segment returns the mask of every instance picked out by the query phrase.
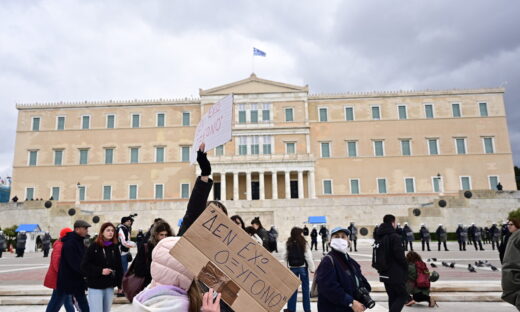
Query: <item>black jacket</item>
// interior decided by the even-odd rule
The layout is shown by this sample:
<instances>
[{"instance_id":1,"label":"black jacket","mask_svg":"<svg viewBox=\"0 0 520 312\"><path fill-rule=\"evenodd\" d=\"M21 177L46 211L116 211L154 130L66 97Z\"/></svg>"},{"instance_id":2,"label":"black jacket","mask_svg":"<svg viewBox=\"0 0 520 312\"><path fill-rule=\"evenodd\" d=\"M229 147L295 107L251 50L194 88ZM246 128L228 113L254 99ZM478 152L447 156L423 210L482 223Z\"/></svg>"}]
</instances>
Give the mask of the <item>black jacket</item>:
<instances>
[{"instance_id":1,"label":"black jacket","mask_svg":"<svg viewBox=\"0 0 520 312\"><path fill-rule=\"evenodd\" d=\"M423 225L420 229L420 235L422 240L430 240L430 233L428 229L424 226Z\"/></svg>"},{"instance_id":2,"label":"black jacket","mask_svg":"<svg viewBox=\"0 0 520 312\"><path fill-rule=\"evenodd\" d=\"M264 248L271 252L272 251L269 245L270 240L268 231L265 228L261 227L263 228L259 228L256 232L257 235L262 239L263 245Z\"/></svg>"},{"instance_id":3,"label":"black jacket","mask_svg":"<svg viewBox=\"0 0 520 312\"><path fill-rule=\"evenodd\" d=\"M186 212L183 218L181 226L179 230L178 236L182 236L187 230L203 212L206 208L208 196L213 185L213 180L209 179L207 183L201 180L200 175L196 181L191 193Z\"/></svg>"},{"instance_id":4,"label":"black jacket","mask_svg":"<svg viewBox=\"0 0 520 312\"><path fill-rule=\"evenodd\" d=\"M117 287L121 288L122 278L122 272L121 255L117 244L113 244L109 246L101 247L96 243L92 243L87 250L82 262L81 267L82 273L87 277L87 284L89 288L99 289L103 289ZM113 270L114 274L106 275L102 275L102 271L105 267Z\"/></svg>"},{"instance_id":5,"label":"black jacket","mask_svg":"<svg viewBox=\"0 0 520 312\"><path fill-rule=\"evenodd\" d=\"M390 224L382 223L379 227L377 233L377 238L382 240L384 236L388 236L388 246L386 258L389 263L387 272L383 272L380 275L380 282L395 284L405 283L407 279L408 267L404 252L404 248L402 244L402 238Z\"/></svg>"},{"instance_id":6,"label":"black jacket","mask_svg":"<svg viewBox=\"0 0 520 312\"><path fill-rule=\"evenodd\" d=\"M24 249L26 248L27 234L23 233L18 233L16 239L16 248L19 249Z\"/></svg>"},{"instance_id":7,"label":"black jacket","mask_svg":"<svg viewBox=\"0 0 520 312\"><path fill-rule=\"evenodd\" d=\"M58 290L62 290L66 293L73 294L84 292L86 288L86 284L81 270L81 266L82 260L86 251L86 248L84 244L84 238L79 235L75 232L70 232L61 239L63 243L61 256L58 274L57 287Z\"/></svg>"},{"instance_id":8,"label":"black jacket","mask_svg":"<svg viewBox=\"0 0 520 312\"><path fill-rule=\"evenodd\" d=\"M316 229L313 229L310 234L311 238L311 240L316 241L317 241L317 239L318 233Z\"/></svg>"},{"instance_id":9,"label":"black jacket","mask_svg":"<svg viewBox=\"0 0 520 312\"><path fill-rule=\"evenodd\" d=\"M42 249L50 249L51 240L51 236L50 235L46 233L42 238L41 240L42 244Z\"/></svg>"}]
</instances>

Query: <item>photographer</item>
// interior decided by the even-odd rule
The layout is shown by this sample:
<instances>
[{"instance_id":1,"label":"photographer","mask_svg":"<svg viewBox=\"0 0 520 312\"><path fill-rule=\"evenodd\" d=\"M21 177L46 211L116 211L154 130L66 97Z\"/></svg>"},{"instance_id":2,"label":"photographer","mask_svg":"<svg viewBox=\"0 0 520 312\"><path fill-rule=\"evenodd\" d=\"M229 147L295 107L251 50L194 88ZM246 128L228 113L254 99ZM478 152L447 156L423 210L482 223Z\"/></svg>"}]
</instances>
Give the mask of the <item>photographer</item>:
<instances>
[{"instance_id":1,"label":"photographer","mask_svg":"<svg viewBox=\"0 0 520 312\"><path fill-rule=\"evenodd\" d=\"M117 245L118 241L115 234L116 230L114 224L106 222L102 225L95 242L89 246L83 259L81 266L81 270L87 278L88 294L88 303L92 311L106 312L110 311L115 287L121 288L122 276L123 276L120 252Z\"/></svg>"},{"instance_id":2,"label":"photographer","mask_svg":"<svg viewBox=\"0 0 520 312\"><path fill-rule=\"evenodd\" d=\"M370 297L368 293L371 289L371 286L363 275L359 264L347 254L349 233L349 229L338 227L331 230L331 250L322 260L316 272L316 277L315 277L319 292L318 297L318 311L325 311L329 312L342 311L350 311L359 312L364 311L367 307L371 308L376 304Z\"/></svg>"}]
</instances>

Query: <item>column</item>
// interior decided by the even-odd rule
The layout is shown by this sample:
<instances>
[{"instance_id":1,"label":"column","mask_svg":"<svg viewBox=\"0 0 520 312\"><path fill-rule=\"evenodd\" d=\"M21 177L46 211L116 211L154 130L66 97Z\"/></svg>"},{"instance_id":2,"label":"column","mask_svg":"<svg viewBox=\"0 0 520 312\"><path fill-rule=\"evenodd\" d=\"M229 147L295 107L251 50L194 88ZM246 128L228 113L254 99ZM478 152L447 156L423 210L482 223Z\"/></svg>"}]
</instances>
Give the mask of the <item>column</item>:
<instances>
[{"instance_id":1,"label":"column","mask_svg":"<svg viewBox=\"0 0 520 312\"><path fill-rule=\"evenodd\" d=\"M304 192L303 175L303 171L299 170L298 173L298 198L304 198Z\"/></svg>"},{"instance_id":2,"label":"column","mask_svg":"<svg viewBox=\"0 0 520 312\"><path fill-rule=\"evenodd\" d=\"M211 187L210 192L208 198L208 200L214 200L214 187L215 186ZM217 173L213 172L212 177L213 175L213 179L215 177ZM191 193L191 190L190 191Z\"/></svg>"},{"instance_id":3,"label":"column","mask_svg":"<svg viewBox=\"0 0 520 312\"><path fill-rule=\"evenodd\" d=\"M285 197L286 199L290 199L291 198L290 193L290 171L285 171Z\"/></svg>"},{"instance_id":4,"label":"column","mask_svg":"<svg viewBox=\"0 0 520 312\"><path fill-rule=\"evenodd\" d=\"M278 172L274 171L272 173L272 199L278 199L278 192L277 177L277 173Z\"/></svg>"},{"instance_id":5,"label":"column","mask_svg":"<svg viewBox=\"0 0 520 312\"><path fill-rule=\"evenodd\" d=\"M264 172L259 172L259 189L260 197L259 195L260 200L264 200L265 199L264 180Z\"/></svg>"},{"instance_id":6,"label":"column","mask_svg":"<svg viewBox=\"0 0 520 312\"><path fill-rule=\"evenodd\" d=\"M239 200L239 172L233 172L233 200Z\"/></svg>"},{"instance_id":7,"label":"column","mask_svg":"<svg viewBox=\"0 0 520 312\"><path fill-rule=\"evenodd\" d=\"M227 199L226 196L226 173L224 172L225 173L221 173L221 200L224 201Z\"/></svg>"},{"instance_id":8,"label":"column","mask_svg":"<svg viewBox=\"0 0 520 312\"><path fill-rule=\"evenodd\" d=\"M313 199L316 198L315 191L315 175L314 170L310 170L308 173L308 188L309 198Z\"/></svg>"},{"instance_id":9,"label":"column","mask_svg":"<svg viewBox=\"0 0 520 312\"><path fill-rule=\"evenodd\" d=\"M251 172L246 172L246 199L250 201L252 200L252 196L251 181Z\"/></svg>"}]
</instances>

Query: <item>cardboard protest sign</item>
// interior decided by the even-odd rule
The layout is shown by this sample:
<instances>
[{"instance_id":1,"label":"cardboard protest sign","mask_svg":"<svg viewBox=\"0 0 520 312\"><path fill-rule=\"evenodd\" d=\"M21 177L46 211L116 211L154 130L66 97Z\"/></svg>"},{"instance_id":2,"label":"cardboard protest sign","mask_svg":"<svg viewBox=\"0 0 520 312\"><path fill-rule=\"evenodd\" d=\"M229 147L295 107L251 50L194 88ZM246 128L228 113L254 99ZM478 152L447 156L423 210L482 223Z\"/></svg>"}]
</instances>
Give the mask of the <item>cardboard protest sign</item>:
<instances>
[{"instance_id":1,"label":"cardboard protest sign","mask_svg":"<svg viewBox=\"0 0 520 312\"><path fill-rule=\"evenodd\" d=\"M171 250L171 254L206 285L213 288L222 293L222 300L235 311L280 311L287 303L290 297L299 287L300 281L291 271L254 240L241 228L233 222L218 208L214 205L210 205L188 230Z\"/></svg>"},{"instance_id":2,"label":"cardboard protest sign","mask_svg":"<svg viewBox=\"0 0 520 312\"><path fill-rule=\"evenodd\" d=\"M225 143L231 140L232 136L232 115L233 95L230 94L217 102L211 107L207 113L203 115L197 127L190 154L190 162L193 164L196 160L197 151L202 143L205 143L205 152Z\"/></svg>"}]
</instances>

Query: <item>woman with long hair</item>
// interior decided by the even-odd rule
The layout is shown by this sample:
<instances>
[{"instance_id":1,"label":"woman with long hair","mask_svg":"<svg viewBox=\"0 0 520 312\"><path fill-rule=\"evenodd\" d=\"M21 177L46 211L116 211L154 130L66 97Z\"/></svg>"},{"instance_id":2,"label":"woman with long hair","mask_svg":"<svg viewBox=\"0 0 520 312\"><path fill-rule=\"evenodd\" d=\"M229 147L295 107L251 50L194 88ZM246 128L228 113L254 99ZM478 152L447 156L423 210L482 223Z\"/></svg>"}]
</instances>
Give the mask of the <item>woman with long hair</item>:
<instances>
[{"instance_id":1,"label":"woman with long hair","mask_svg":"<svg viewBox=\"0 0 520 312\"><path fill-rule=\"evenodd\" d=\"M410 296L408 301L407 306L410 306L418 302L428 302L429 307L433 307L437 306L437 304L433 297L430 296L429 277L429 272L426 265L422 260L420 255L413 251L411 251L406 254L406 259L408 263L408 277L406 285L407 290ZM418 284L419 276L424 274L428 274L428 287L424 287L426 285Z\"/></svg>"},{"instance_id":2,"label":"woman with long hair","mask_svg":"<svg viewBox=\"0 0 520 312\"><path fill-rule=\"evenodd\" d=\"M239 226L244 230L245 230L245 224L242 218L238 215L234 215L229 218L233 221L233 222Z\"/></svg>"},{"instance_id":3,"label":"woman with long hair","mask_svg":"<svg viewBox=\"0 0 520 312\"><path fill-rule=\"evenodd\" d=\"M89 246L82 261L81 268L87 278L88 294L88 303L92 311L109 312L111 308L114 292L114 287L121 289L123 270L120 252L118 246L118 239L116 235L116 227L111 223L106 221L101 227L95 242Z\"/></svg>"},{"instance_id":4,"label":"woman with long hair","mask_svg":"<svg viewBox=\"0 0 520 312\"><path fill-rule=\"evenodd\" d=\"M311 312L310 301L309 278L309 271L314 274L315 267L310 248L303 234L303 229L298 227L293 227L286 243L286 252L285 259L289 268L296 276L300 278L302 285L303 307L305 312ZM288 302L288 311L295 312L296 310L297 290L291 297Z\"/></svg>"}]
</instances>

